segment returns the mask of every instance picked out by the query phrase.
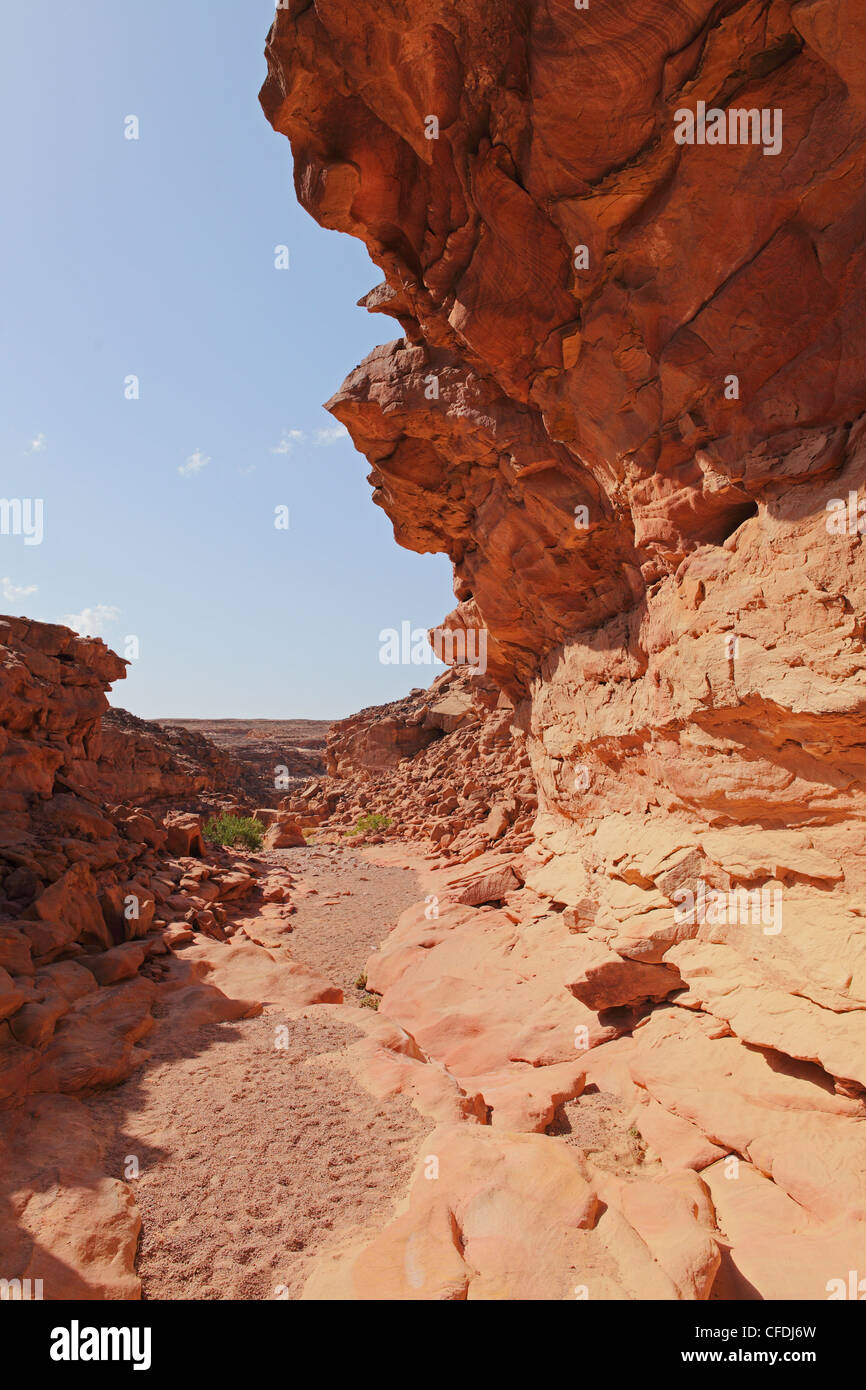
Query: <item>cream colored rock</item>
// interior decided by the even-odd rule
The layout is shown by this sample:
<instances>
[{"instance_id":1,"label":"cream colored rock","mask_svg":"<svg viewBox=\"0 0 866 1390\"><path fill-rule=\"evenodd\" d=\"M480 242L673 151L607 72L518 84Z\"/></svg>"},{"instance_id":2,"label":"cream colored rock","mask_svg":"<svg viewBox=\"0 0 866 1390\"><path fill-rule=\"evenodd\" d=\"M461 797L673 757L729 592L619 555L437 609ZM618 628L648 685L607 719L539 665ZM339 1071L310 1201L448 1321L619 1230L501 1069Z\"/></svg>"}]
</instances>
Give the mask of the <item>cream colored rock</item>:
<instances>
[{"instance_id":1,"label":"cream colored rock","mask_svg":"<svg viewBox=\"0 0 866 1390\"><path fill-rule=\"evenodd\" d=\"M623 1025L606 1024L572 995L569 985L580 972L583 941L568 931L560 913L521 924L507 913L493 908L448 907L428 921L423 905L407 912L384 945L367 963L367 988L382 993L381 1012L403 1026L427 1055L444 1065L466 1092L480 1091L495 1113L495 1094L513 1126L542 1127L555 1095L576 1094L587 1050L617 1035ZM492 1095L485 1093L485 1077Z\"/></svg>"},{"instance_id":2,"label":"cream colored rock","mask_svg":"<svg viewBox=\"0 0 866 1390\"><path fill-rule=\"evenodd\" d=\"M341 1007L338 1016L343 1020L349 1019L364 1035L358 1042L351 1044L340 1060L367 1089L380 1098L405 1094L422 1114L438 1123L465 1121L470 1123L485 1122L487 1108L480 1093L467 1095L442 1065L427 1058L407 1032L370 1009L349 1009ZM332 1007L318 1004L317 1009Z\"/></svg>"},{"instance_id":3,"label":"cream colored rock","mask_svg":"<svg viewBox=\"0 0 866 1390\"><path fill-rule=\"evenodd\" d=\"M175 956L172 979L180 984L205 984L227 998L258 1012L262 1006L275 1005L288 1009L299 1008L312 1003L342 1003L342 991L325 980L310 968L281 955L277 958L267 950L251 941L240 938L226 943L203 941L184 949L181 958Z\"/></svg>"},{"instance_id":4,"label":"cream colored rock","mask_svg":"<svg viewBox=\"0 0 866 1390\"><path fill-rule=\"evenodd\" d=\"M726 1292L728 1297L819 1301L852 1297L850 1271L855 1271L856 1297L862 1298L866 1288L858 1285L866 1264L866 1224L863 1220L822 1223L811 1219L800 1205L748 1163L731 1164L722 1160L705 1169L702 1175L710 1189L718 1223L730 1245L731 1274Z\"/></svg>"},{"instance_id":5,"label":"cream colored rock","mask_svg":"<svg viewBox=\"0 0 866 1390\"><path fill-rule=\"evenodd\" d=\"M53 1095L33 1098L17 1109L0 1115L0 1264L3 1279L41 1281L41 1296L48 1301L83 1300L132 1300L140 1298L140 1282L134 1264L141 1220L130 1186L105 1172L103 1145L84 1107L72 1098Z\"/></svg>"},{"instance_id":6,"label":"cream colored rock","mask_svg":"<svg viewBox=\"0 0 866 1390\"><path fill-rule=\"evenodd\" d=\"M759 963L727 945L690 941L673 948L665 957L673 962L690 989L677 1002L697 1006L727 1022L736 1036L753 1045L770 1048L791 1057L817 1063L835 1077L852 1080L866 1090L866 1006L836 1013L790 991L793 981L786 990L763 961Z\"/></svg>"},{"instance_id":7,"label":"cream colored rock","mask_svg":"<svg viewBox=\"0 0 866 1390\"><path fill-rule=\"evenodd\" d=\"M771 1055L771 1059L720 1032L726 1025L671 1007L659 1010L635 1033L634 1051L628 1062L633 1080L664 1108L691 1123L715 1144L748 1160L816 1219L826 1222L845 1218L859 1222L866 1220L866 1176L860 1159L866 1143L866 1110L860 1101L834 1094L807 1065Z\"/></svg>"},{"instance_id":8,"label":"cream colored rock","mask_svg":"<svg viewBox=\"0 0 866 1390\"><path fill-rule=\"evenodd\" d=\"M594 1172L580 1151L538 1135L501 1132L482 1126L439 1126L424 1142L405 1208L376 1236L320 1258L304 1291L304 1299L484 1300L706 1298L719 1262L719 1253L693 1189L659 1188L650 1182L621 1186ZM604 1207L599 1185L604 1186L609 1204Z\"/></svg>"}]
</instances>

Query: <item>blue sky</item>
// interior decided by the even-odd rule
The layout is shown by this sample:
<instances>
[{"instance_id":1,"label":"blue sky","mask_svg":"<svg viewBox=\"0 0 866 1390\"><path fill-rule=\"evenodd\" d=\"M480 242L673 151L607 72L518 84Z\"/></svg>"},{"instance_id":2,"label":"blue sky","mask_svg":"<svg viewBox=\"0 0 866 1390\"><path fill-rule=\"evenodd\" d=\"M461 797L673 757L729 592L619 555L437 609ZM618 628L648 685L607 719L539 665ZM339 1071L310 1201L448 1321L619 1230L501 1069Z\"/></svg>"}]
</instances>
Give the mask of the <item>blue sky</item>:
<instances>
[{"instance_id":1,"label":"blue sky","mask_svg":"<svg viewBox=\"0 0 866 1390\"><path fill-rule=\"evenodd\" d=\"M447 558L415 555L396 546L387 516L369 500L368 465L320 406L373 345L399 334L399 326L356 307L356 301L382 278L359 242L319 228L295 202L289 143L266 124L256 97L265 73L263 46L274 8L269 0L80 0L75 6L12 6L5 15L0 77L5 217L0 228L2 378L0 382L0 494L7 499L44 499L44 539L28 546L21 534L0 534L0 611L54 621L75 619L122 653L126 636L138 638L140 653L111 699L145 717L339 717L428 683L438 668L381 665L380 629L435 625L454 603ZM139 140L124 139L124 120L133 114L140 122ZM275 269L277 245L289 246L290 269ZM274 507L289 508L289 530L274 527ZM125 399L125 380L139 376L139 400Z\"/></svg>"}]
</instances>

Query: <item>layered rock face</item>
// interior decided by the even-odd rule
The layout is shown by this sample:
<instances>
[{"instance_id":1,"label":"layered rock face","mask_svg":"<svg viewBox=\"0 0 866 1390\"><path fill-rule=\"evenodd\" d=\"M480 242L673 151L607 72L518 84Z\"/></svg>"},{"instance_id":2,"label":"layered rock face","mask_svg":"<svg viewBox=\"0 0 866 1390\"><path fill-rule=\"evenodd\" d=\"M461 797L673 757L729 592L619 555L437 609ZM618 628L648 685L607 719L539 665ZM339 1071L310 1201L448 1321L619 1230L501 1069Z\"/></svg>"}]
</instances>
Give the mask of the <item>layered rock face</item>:
<instances>
[{"instance_id":1,"label":"layered rock face","mask_svg":"<svg viewBox=\"0 0 866 1390\"><path fill-rule=\"evenodd\" d=\"M513 1129L546 1127L552 1097L577 1093L561 1072L583 1027L587 1082L619 1095L665 1172L702 1171L724 1257L715 1292L728 1297L825 1297L829 1280L866 1261L864 883L864 561L864 255L866 134L865 15L855 0L645 0L577 9L571 0L298 4L279 11L267 45L266 115L292 142L298 198L321 224L360 237L386 277L365 304L398 319L404 336L370 354L329 403L374 467L369 479L401 545L452 557L458 606L448 625L487 634L489 670L514 704L538 785L537 845L516 864L510 907L453 907L436 926L408 921L375 988L423 1048L484 1093L496 1124L497 1095ZM533 1040L507 1022L524 1016L526 971L535 982ZM495 959L498 973L486 1016L471 988ZM677 1296L706 1296L713 1278L684 1288ZM495 1017L494 1043L468 1047ZM514 1069L530 1067L520 1103Z\"/></svg>"},{"instance_id":2,"label":"layered rock face","mask_svg":"<svg viewBox=\"0 0 866 1390\"><path fill-rule=\"evenodd\" d=\"M18 619L0 620L0 693L0 797L4 816L0 851L0 1014L0 1106L21 1102L29 1092L73 1090L126 1075L137 1042L149 1029L153 983L137 974L149 951L131 941L148 934L157 906L150 884L166 842L166 830L139 809L110 809L94 787L100 781L101 725L108 684L125 676L125 664L98 640L82 639L67 629ZM96 979L101 970L105 984L118 986L101 998Z\"/></svg>"}]
</instances>

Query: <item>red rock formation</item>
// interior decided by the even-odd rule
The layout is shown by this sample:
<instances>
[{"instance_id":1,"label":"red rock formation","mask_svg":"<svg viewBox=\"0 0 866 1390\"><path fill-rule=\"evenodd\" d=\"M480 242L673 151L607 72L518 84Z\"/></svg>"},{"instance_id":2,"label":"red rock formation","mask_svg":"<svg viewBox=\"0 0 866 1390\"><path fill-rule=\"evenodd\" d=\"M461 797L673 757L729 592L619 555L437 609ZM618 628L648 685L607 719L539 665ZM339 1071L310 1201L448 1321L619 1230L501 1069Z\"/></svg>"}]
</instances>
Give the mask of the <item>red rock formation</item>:
<instances>
[{"instance_id":1,"label":"red rock formation","mask_svg":"<svg viewBox=\"0 0 866 1390\"><path fill-rule=\"evenodd\" d=\"M171 744L157 729L129 716L110 718L107 733L102 726L108 685L124 676L125 664L100 641L80 638L66 628L4 617L0 627L0 1109L37 1092L77 1092L124 1078L142 1056L136 1044L151 1030L154 980L146 973L170 945L196 932L221 939L232 932L233 905L255 889L260 872L250 860L225 852L206 852L199 816L169 811L163 823L137 805L116 805L116 799L139 793L146 801L189 800L240 769L201 738L187 736Z\"/></svg>"},{"instance_id":2,"label":"red rock formation","mask_svg":"<svg viewBox=\"0 0 866 1390\"><path fill-rule=\"evenodd\" d=\"M860 1163L866 1120L862 814L866 587L859 512L866 468L863 410L866 92L861 63L866 19L855 0L645 0L577 9L570 0L298 4L278 12L267 46L266 116L292 141L298 197L321 224L360 237L386 277L366 307L398 318L404 337L371 353L328 404L372 462L371 483L403 546L450 554L459 608L451 621L489 634L489 670L509 693L527 739L539 795L538 843L517 866L522 885L502 907L455 908L434 928L427 919L395 939L381 1005L515 1128L537 1128L561 1087L573 1029L586 1026L586 1081L621 1096L669 1185L687 1168L701 1169L729 1255L674 1296L744 1296L826 1298L826 1281L866 1259L866 1213ZM698 104L781 119L781 145L677 142L675 131ZM394 1293L406 1246L431 1220L422 1200L366 1268ZM432 1258L450 1289L468 1276L445 1239ZM533 979L532 1026L517 1039L509 1020L524 1020L527 971ZM604 1006L631 1013L606 1034ZM499 1288L495 1258L478 1286ZM738 1158L740 1182L727 1181L728 1154Z\"/></svg>"},{"instance_id":3,"label":"red rock formation","mask_svg":"<svg viewBox=\"0 0 866 1390\"><path fill-rule=\"evenodd\" d=\"M328 777L308 784L284 802L304 823L345 830L356 825L362 817L376 816L389 822L364 835L367 840L395 839L415 843L427 842L450 855L466 860L497 843L500 849L521 849L531 840L531 827L537 803L523 734L513 726L514 709L489 678L476 671L457 669L442 673L428 690L416 690L403 700L368 709L334 724L327 745Z\"/></svg>"},{"instance_id":4,"label":"red rock formation","mask_svg":"<svg viewBox=\"0 0 866 1390\"><path fill-rule=\"evenodd\" d=\"M174 805L186 801L202 802L217 793L227 797L257 800L261 793L259 779L250 768L201 733L181 726L143 720L116 706L105 711L101 726L101 748L96 789L115 800L128 800L144 805L170 801Z\"/></svg>"}]
</instances>

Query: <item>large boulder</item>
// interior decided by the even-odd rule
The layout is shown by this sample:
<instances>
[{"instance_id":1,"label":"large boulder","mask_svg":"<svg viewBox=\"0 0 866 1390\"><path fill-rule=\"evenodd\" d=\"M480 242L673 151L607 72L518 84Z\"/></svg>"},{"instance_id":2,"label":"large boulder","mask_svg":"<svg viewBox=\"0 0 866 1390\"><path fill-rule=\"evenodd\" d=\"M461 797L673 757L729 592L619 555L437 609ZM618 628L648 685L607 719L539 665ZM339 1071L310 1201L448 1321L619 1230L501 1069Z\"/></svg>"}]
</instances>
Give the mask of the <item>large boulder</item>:
<instances>
[{"instance_id":1,"label":"large boulder","mask_svg":"<svg viewBox=\"0 0 866 1390\"><path fill-rule=\"evenodd\" d=\"M284 812L278 812L273 823L266 830L263 844L265 849L270 850L299 847L303 847L306 843L302 828L294 815Z\"/></svg>"},{"instance_id":2,"label":"large boulder","mask_svg":"<svg viewBox=\"0 0 866 1390\"><path fill-rule=\"evenodd\" d=\"M188 857L204 857L206 852L203 824L201 817L190 813L169 812L163 822L167 833L166 847L169 853L179 858Z\"/></svg>"},{"instance_id":3,"label":"large boulder","mask_svg":"<svg viewBox=\"0 0 866 1390\"><path fill-rule=\"evenodd\" d=\"M40 922L62 924L70 934L68 939L109 949L114 941L99 904L97 884L89 868L84 863L74 865L55 883L37 898L29 915Z\"/></svg>"}]
</instances>

